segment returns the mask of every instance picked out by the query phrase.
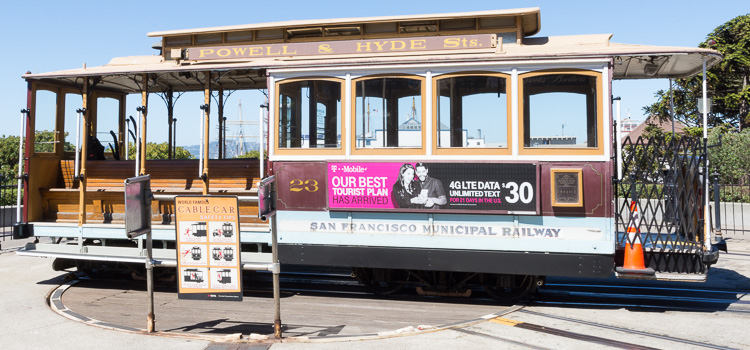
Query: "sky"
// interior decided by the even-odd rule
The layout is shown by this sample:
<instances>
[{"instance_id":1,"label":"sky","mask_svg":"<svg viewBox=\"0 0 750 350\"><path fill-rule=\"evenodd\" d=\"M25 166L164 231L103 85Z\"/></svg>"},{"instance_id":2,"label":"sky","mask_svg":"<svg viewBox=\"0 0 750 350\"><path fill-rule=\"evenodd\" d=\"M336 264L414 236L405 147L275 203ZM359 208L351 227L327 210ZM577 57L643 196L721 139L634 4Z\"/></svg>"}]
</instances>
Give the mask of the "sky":
<instances>
[{"instance_id":1,"label":"sky","mask_svg":"<svg viewBox=\"0 0 750 350\"><path fill-rule=\"evenodd\" d=\"M6 1L0 14L0 53L0 80L2 84L0 96L0 135L19 135L21 111L26 105L26 83L21 77L27 70L36 73L103 65L114 57L157 54L151 47L159 39L146 36L147 32L218 26L297 20L460 12L536 7L541 8L541 31L535 36L547 36L612 33L612 42L651 45L696 47L716 27L737 16L750 13L750 4L746 1L715 1L711 2L683 0L647 1L534 1L530 0L500 1L455 0L405 1L382 0L374 1L232 1L117 1ZM668 88L668 80L615 81L612 95L622 97L622 117L644 120L643 107L655 102L655 91ZM236 102L243 99L243 119L258 119L258 96L238 96L228 103L226 115L230 120L239 114ZM178 125L198 118L199 112L195 106L190 106L179 121ZM134 108L140 104L139 99L130 97L127 104L127 115L138 115ZM150 106L163 105L158 97L152 96L149 101L151 114L157 113ZM195 143L178 131L178 145ZM150 126L149 135L165 134ZM159 136L155 141L165 141L167 136Z\"/></svg>"}]
</instances>

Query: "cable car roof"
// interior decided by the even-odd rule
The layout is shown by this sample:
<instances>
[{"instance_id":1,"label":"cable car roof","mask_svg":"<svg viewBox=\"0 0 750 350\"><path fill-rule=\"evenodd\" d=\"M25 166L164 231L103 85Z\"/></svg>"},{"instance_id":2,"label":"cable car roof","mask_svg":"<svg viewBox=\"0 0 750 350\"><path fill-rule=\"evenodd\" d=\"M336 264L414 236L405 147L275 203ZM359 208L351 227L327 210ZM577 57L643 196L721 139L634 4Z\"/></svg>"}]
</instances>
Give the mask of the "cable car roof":
<instances>
[{"instance_id":1,"label":"cable car roof","mask_svg":"<svg viewBox=\"0 0 750 350\"><path fill-rule=\"evenodd\" d=\"M465 19L503 17L521 17L524 36L534 35L540 31L540 11L539 7L526 8L452 13L413 15L368 17L335 19L286 21L255 24L226 26L151 32L146 35L153 37L169 37L187 35L235 32L253 30L286 29L292 30L302 28L334 26L354 26L379 23L405 23L423 21L431 21Z\"/></svg>"},{"instance_id":2,"label":"cable car roof","mask_svg":"<svg viewBox=\"0 0 750 350\"><path fill-rule=\"evenodd\" d=\"M177 91L195 91L204 89L203 72L210 71L215 73L212 77L212 85L230 89L244 89L265 88L266 69L297 68L322 68L341 69L377 65L421 65L433 63L494 62L513 62L520 65L529 60L540 61L593 58L613 60L613 79L682 78L700 73L704 57L708 68L719 62L723 56L715 50L699 48L654 46L612 43L610 34L516 38L512 40L493 34L482 32L484 36L491 36L496 44L480 48L447 50L407 51L379 53L365 52L330 55L289 55L273 57L246 57L230 59L191 59L187 56L172 59L167 55L116 57L106 65L53 72L23 75L24 79L61 85L80 86L84 77L93 77L98 80L97 89L132 93L141 91L141 75L148 74L152 83L148 90L155 92L171 89ZM491 11L417 16L401 16L313 21L294 21L242 26L206 28L182 31L154 32L150 36L169 36L217 31L240 30L251 28L289 27L295 25L360 22L399 21L420 19L477 18L484 16L506 16L511 15L530 16L521 21L525 31L534 32L539 30L539 8ZM422 40L433 37L447 38L440 33L422 34L415 39ZM284 43L276 45L304 45L317 42L309 38L300 42ZM363 43L361 40L339 40L335 43ZM526 28L526 21L535 23L532 27ZM215 46L216 51L231 46ZM397 40L406 40L400 35ZM474 34L470 31L461 34Z\"/></svg>"}]
</instances>

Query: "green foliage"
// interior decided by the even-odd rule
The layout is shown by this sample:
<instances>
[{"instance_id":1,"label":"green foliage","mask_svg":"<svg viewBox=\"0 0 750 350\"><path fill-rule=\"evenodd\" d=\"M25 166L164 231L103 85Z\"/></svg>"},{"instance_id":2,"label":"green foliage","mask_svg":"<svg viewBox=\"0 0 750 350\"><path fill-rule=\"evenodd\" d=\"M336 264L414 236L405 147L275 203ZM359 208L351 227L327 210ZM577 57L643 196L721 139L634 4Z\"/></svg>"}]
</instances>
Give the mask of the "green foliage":
<instances>
[{"instance_id":1,"label":"green foliage","mask_svg":"<svg viewBox=\"0 0 750 350\"><path fill-rule=\"evenodd\" d=\"M257 159L259 159L260 154L259 150L253 150L248 152L245 153L245 154L235 157L238 158ZM267 152L264 151L264 156L268 157L267 156Z\"/></svg>"},{"instance_id":2,"label":"green foliage","mask_svg":"<svg viewBox=\"0 0 750 350\"><path fill-rule=\"evenodd\" d=\"M709 148L708 154L709 164L709 168L711 172L717 172L721 175L719 182L723 184L750 184L750 142L750 129L745 129L740 133L732 131L725 127L718 127L713 129L709 135L709 145L717 145L719 146ZM721 144L718 143L721 135Z\"/></svg>"},{"instance_id":3,"label":"green foliage","mask_svg":"<svg viewBox=\"0 0 750 350\"><path fill-rule=\"evenodd\" d=\"M721 52L724 56L722 61L707 71L708 94L713 97L712 113L709 114L708 124L710 127L725 124L744 129L750 126L750 85L748 80L750 73L750 13L735 18L721 25L708 35L705 41L698 45L702 48L709 48ZM698 113L696 98L702 97L702 79L699 75L688 78L675 80L676 86L674 92L675 119L681 121L690 126L702 126L702 115ZM670 100L669 91L661 90L654 95L659 99L656 103L643 108L646 113L657 116L662 120L669 120L669 106Z\"/></svg>"},{"instance_id":4,"label":"green foliage","mask_svg":"<svg viewBox=\"0 0 750 350\"><path fill-rule=\"evenodd\" d=\"M168 154L169 146L167 142L157 144L148 142L146 146L146 159L168 159ZM194 159L195 157L190 154L190 152L179 146L174 149L173 159ZM136 155L135 145L131 144L128 155L129 155L129 159L135 159Z\"/></svg>"},{"instance_id":5,"label":"green foliage","mask_svg":"<svg viewBox=\"0 0 750 350\"><path fill-rule=\"evenodd\" d=\"M19 141L19 137L15 136L7 136L3 135L0 139L0 185L5 186L14 186L17 182L16 177L18 173L18 163ZM16 196L15 191L2 191L2 196L0 199L0 205L12 205L16 203Z\"/></svg>"},{"instance_id":6,"label":"green foliage","mask_svg":"<svg viewBox=\"0 0 750 350\"><path fill-rule=\"evenodd\" d=\"M18 175L18 167L19 137L15 136L7 136L3 135L0 139L0 176L7 181Z\"/></svg>"},{"instance_id":7,"label":"green foliage","mask_svg":"<svg viewBox=\"0 0 750 350\"><path fill-rule=\"evenodd\" d=\"M750 203L750 186L734 186L730 185L728 186L720 186L720 202L726 202ZM710 197L713 201L713 192Z\"/></svg>"}]
</instances>

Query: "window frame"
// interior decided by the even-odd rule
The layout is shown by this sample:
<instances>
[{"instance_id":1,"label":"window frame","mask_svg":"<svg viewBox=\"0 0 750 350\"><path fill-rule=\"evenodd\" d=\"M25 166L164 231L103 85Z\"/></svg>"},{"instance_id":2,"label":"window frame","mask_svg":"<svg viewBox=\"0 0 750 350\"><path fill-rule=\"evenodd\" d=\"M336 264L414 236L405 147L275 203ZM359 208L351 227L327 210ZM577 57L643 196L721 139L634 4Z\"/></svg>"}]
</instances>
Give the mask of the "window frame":
<instances>
[{"instance_id":1,"label":"window frame","mask_svg":"<svg viewBox=\"0 0 750 350\"><path fill-rule=\"evenodd\" d=\"M33 157L46 156L60 156L63 148L59 146L63 139L60 135L64 133L64 125L61 129L61 124L64 120L64 112L60 113L64 110L65 100L64 102L65 89L56 86L36 83L33 87L31 117L31 123L25 127L30 129L30 134L33 138L31 143L32 147L31 153ZM46 91L54 94L55 100L53 122L54 129L52 130L53 136L53 146L51 152L40 152L36 151L36 138L37 118L39 117L37 113L39 100L38 95L39 91ZM64 97L61 102L61 95ZM24 139L27 136L23 135Z\"/></svg>"},{"instance_id":2,"label":"window frame","mask_svg":"<svg viewBox=\"0 0 750 350\"><path fill-rule=\"evenodd\" d=\"M604 112L602 76L602 72L582 69L548 69L519 74L518 79L518 135L517 146L519 150L519 155L604 155L604 151L605 147L603 117ZM526 126L524 122L525 116L525 109L524 100L525 96L524 85L524 79L534 77L543 76L546 75L580 75L594 77L596 86L596 94L595 98L596 104L595 116L597 124L595 134L597 138L597 146L584 148L572 147L538 148L524 146L524 136Z\"/></svg>"},{"instance_id":3,"label":"window frame","mask_svg":"<svg viewBox=\"0 0 750 350\"><path fill-rule=\"evenodd\" d=\"M488 71L463 71L434 76L432 80L432 118L433 122L432 133L432 154L437 155L511 155L513 150L512 133L512 94L512 78L510 74ZM506 147L498 148L464 147L439 147L438 141L439 125L439 117L440 111L438 110L439 88L438 84L440 80L444 79L460 77L470 77L472 76L484 76L501 78L505 80L506 92Z\"/></svg>"},{"instance_id":4,"label":"window frame","mask_svg":"<svg viewBox=\"0 0 750 350\"><path fill-rule=\"evenodd\" d=\"M305 77L298 77L287 79L278 80L274 82L274 124L273 126L274 140L273 150L275 155L300 155L312 153L316 155L344 155L347 147L345 121L346 117L345 113L347 104L345 92L346 87L345 79L326 76L307 76ZM326 81L335 82L340 84L340 94L341 104L339 112L339 130L341 137L341 146L337 148L283 148L279 147L280 134L280 101L281 91L280 86L287 83L293 83L303 81L312 81Z\"/></svg>"},{"instance_id":5,"label":"window frame","mask_svg":"<svg viewBox=\"0 0 750 350\"><path fill-rule=\"evenodd\" d=\"M393 155L426 155L426 132L425 128L427 95L427 80L424 76L413 74L403 74L393 73L391 74L379 74L363 76L351 79L351 108L350 125L353 125L350 142L351 142L351 155L378 155L382 156ZM418 80L421 85L420 91L421 105L421 147L389 147L367 148L358 148L356 143L357 137L356 125L357 97L356 93L357 83L363 81L384 78L390 78L411 79Z\"/></svg>"}]
</instances>

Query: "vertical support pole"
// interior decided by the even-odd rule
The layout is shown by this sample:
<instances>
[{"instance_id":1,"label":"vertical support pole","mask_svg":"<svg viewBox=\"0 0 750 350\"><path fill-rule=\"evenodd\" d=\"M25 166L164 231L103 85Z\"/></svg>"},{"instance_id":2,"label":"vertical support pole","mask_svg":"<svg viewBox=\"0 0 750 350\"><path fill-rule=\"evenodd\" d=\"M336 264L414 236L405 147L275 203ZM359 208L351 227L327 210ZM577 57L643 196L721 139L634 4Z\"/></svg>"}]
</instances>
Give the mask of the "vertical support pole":
<instances>
[{"instance_id":1,"label":"vertical support pole","mask_svg":"<svg viewBox=\"0 0 750 350\"><path fill-rule=\"evenodd\" d=\"M673 200L668 204L672 211L672 219L675 224L677 223L677 160L677 142L674 129L674 91L672 88L672 77L669 80L669 119L672 124L672 136L669 141L672 145L672 155L669 164L669 186L669 197Z\"/></svg>"},{"instance_id":2,"label":"vertical support pole","mask_svg":"<svg viewBox=\"0 0 750 350\"><path fill-rule=\"evenodd\" d=\"M148 94L148 75L143 73L142 78L143 88L141 92L142 98L142 105L143 109L141 114L140 123L140 135L141 135L139 144L141 149L140 156L140 164L139 175L146 174L146 162L147 128Z\"/></svg>"},{"instance_id":3,"label":"vertical support pole","mask_svg":"<svg viewBox=\"0 0 750 350\"><path fill-rule=\"evenodd\" d=\"M263 179L265 177L264 170L264 150L265 146L264 129L265 131L264 117L265 109L269 107L268 102L266 102L265 106L261 105L259 109L259 153L259 178Z\"/></svg>"},{"instance_id":4,"label":"vertical support pole","mask_svg":"<svg viewBox=\"0 0 750 350\"><path fill-rule=\"evenodd\" d=\"M221 86L218 91L218 123L219 127L218 134L218 159L224 159L224 144L225 140L224 135L224 91Z\"/></svg>"},{"instance_id":5,"label":"vertical support pole","mask_svg":"<svg viewBox=\"0 0 750 350\"><path fill-rule=\"evenodd\" d=\"M615 140L616 151L617 171L617 179L621 181L623 176L622 171L622 142L621 137L622 133L621 116L621 97L615 97L614 99L617 104L616 110L617 114L616 127L614 140Z\"/></svg>"},{"instance_id":6,"label":"vertical support pole","mask_svg":"<svg viewBox=\"0 0 750 350\"><path fill-rule=\"evenodd\" d=\"M135 172L134 176L139 176L141 168L141 155L144 151L141 142L142 138L139 130L142 123L142 114L146 107L142 105L135 108L137 109L138 115L137 123L133 123L135 124L136 137L134 141L135 146L136 150L135 155Z\"/></svg>"},{"instance_id":7,"label":"vertical support pole","mask_svg":"<svg viewBox=\"0 0 750 350\"><path fill-rule=\"evenodd\" d=\"M350 106L353 100L351 95L352 91L352 84L351 73L347 73L345 77L345 85L344 100L347 103L342 121L342 126L345 130L344 140L342 144L346 144L345 154L347 158L351 155L351 149L356 148L356 139L354 139L355 142L350 142L353 140L352 136L355 132L355 124L350 126L352 110ZM365 99L363 93L363 104ZM271 111L269 108L269 115ZM269 97L273 99L273 96Z\"/></svg>"},{"instance_id":8,"label":"vertical support pole","mask_svg":"<svg viewBox=\"0 0 750 350\"><path fill-rule=\"evenodd\" d=\"M173 124L174 106L173 89L169 88L167 92L167 96L166 97L167 101L168 123L168 159L173 159L173 141L172 137L173 133Z\"/></svg>"},{"instance_id":9,"label":"vertical support pole","mask_svg":"<svg viewBox=\"0 0 750 350\"><path fill-rule=\"evenodd\" d=\"M704 55L702 62L702 100L701 102L703 106L703 138L707 140L707 127L708 129L707 122L708 116L707 93L707 87L706 64L706 59Z\"/></svg>"},{"instance_id":10,"label":"vertical support pole","mask_svg":"<svg viewBox=\"0 0 750 350\"><path fill-rule=\"evenodd\" d=\"M281 113L281 109L280 98L276 98L276 89L274 76L268 74L267 78L268 94L267 107L268 105L268 120L266 133L262 142L265 142L269 158L274 155L274 150L279 144L279 140L276 136L281 137L281 125L279 121L281 120L281 115L276 112ZM265 162L262 158L263 154L261 151L261 162ZM279 102L279 106L275 105Z\"/></svg>"},{"instance_id":11,"label":"vertical support pole","mask_svg":"<svg viewBox=\"0 0 750 350\"><path fill-rule=\"evenodd\" d=\"M124 148L124 158L125 160L129 160L129 156L130 132L130 120L126 116L125 120L124 145L123 150Z\"/></svg>"},{"instance_id":12,"label":"vertical support pole","mask_svg":"<svg viewBox=\"0 0 750 350\"><path fill-rule=\"evenodd\" d=\"M53 149L55 156L62 157L64 153L65 137L65 95L62 89L59 88L55 91L56 95L56 105L55 128L55 132L53 136L54 145Z\"/></svg>"},{"instance_id":13,"label":"vertical support pole","mask_svg":"<svg viewBox=\"0 0 750 350\"><path fill-rule=\"evenodd\" d=\"M29 113L29 109L21 109L21 121L19 137L19 152L17 185L17 189L16 222L19 223L23 222L22 211L22 192L24 175L24 160L23 156L24 142L24 137L26 122L26 118Z\"/></svg>"},{"instance_id":14,"label":"vertical support pole","mask_svg":"<svg viewBox=\"0 0 750 350\"><path fill-rule=\"evenodd\" d=\"M519 138L524 135L519 135L519 125L522 121L519 120L519 107L518 98L511 98L511 139L508 143L509 147L512 151L513 156L519 156L520 143ZM511 96L519 96L519 87L518 68L514 67L511 71ZM520 40L520 36L518 40Z\"/></svg>"},{"instance_id":15,"label":"vertical support pole","mask_svg":"<svg viewBox=\"0 0 750 350\"><path fill-rule=\"evenodd\" d=\"M155 315L154 311L153 282L153 269L152 240L152 236L150 223L147 234L147 245L146 249L147 253L146 262L147 285L148 301L147 330L148 333L151 333L155 331Z\"/></svg>"},{"instance_id":16,"label":"vertical support pole","mask_svg":"<svg viewBox=\"0 0 750 350\"><path fill-rule=\"evenodd\" d=\"M275 213L271 218L272 244L273 244L272 251L272 263L274 264L273 273L273 285L274 307L275 312L274 323L274 336L278 339L282 339L282 329L280 315L280 283L279 278L280 270L278 258L277 221ZM274 183L273 188L274 193L276 186ZM276 198L275 192L271 197Z\"/></svg>"},{"instance_id":17,"label":"vertical support pole","mask_svg":"<svg viewBox=\"0 0 750 350\"><path fill-rule=\"evenodd\" d=\"M88 113L89 78L85 77L83 82L82 99L82 119L83 129L81 143L81 149L83 153L80 163L81 168L79 178L79 202L78 223L79 227L86 223L86 210L85 205L86 183L86 174L87 148L89 132L89 125L90 123Z\"/></svg>"},{"instance_id":18,"label":"vertical support pole","mask_svg":"<svg viewBox=\"0 0 750 350\"><path fill-rule=\"evenodd\" d=\"M81 123L82 115L86 110L82 108L76 110L77 115L76 132L75 150L74 169L74 179L79 177L80 172L80 167L79 169L80 164L81 152Z\"/></svg>"},{"instance_id":19,"label":"vertical support pole","mask_svg":"<svg viewBox=\"0 0 750 350\"><path fill-rule=\"evenodd\" d=\"M670 103L669 108L670 106L670 118L672 133L672 139L674 139L675 130L674 119L674 103L673 96L674 98L673 89L673 85L671 77L669 80L669 87Z\"/></svg>"},{"instance_id":20,"label":"vertical support pole","mask_svg":"<svg viewBox=\"0 0 750 350\"><path fill-rule=\"evenodd\" d=\"M361 81L359 86L361 86L362 92L362 102L361 109L363 117L362 118L362 139L360 147L364 148L366 145L368 134L373 135L370 132L370 118L369 111L370 109L369 102L367 102L367 91L365 81ZM385 135L385 129L383 129L383 135ZM382 110L382 113L385 113L385 110ZM355 99L356 97L356 91L355 93Z\"/></svg>"},{"instance_id":21,"label":"vertical support pole","mask_svg":"<svg viewBox=\"0 0 750 350\"><path fill-rule=\"evenodd\" d=\"M432 93L433 89L432 71L427 71L425 76L426 80L426 85L425 108L424 115L429 117L424 118L425 122L425 126L422 130L426 130L424 137L426 148L426 152L427 156L432 156L433 143L437 141L433 139L433 135L435 135L432 130L434 130L432 115L433 111L433 99L436 98ZM440 131L438 129L437 133L438 135ZM439 125L439 119L437 124ZM436 99L439 100L439 97ZM439 96L439 92L437 95Z\"/></svg>"},{"instance_id":22,"label":"vertical support pole","mask_svg":"<svg viewBox=\"0 0 750 350\"><path fill-rule=\"evenodd\" d=\"M200 128L199 141L199 167L198 172L199 178L203 178L204 147L203 136L204 138L204 130L205 124L201 121L203 121L204 109L208 108L206 104L200 106L201 111L199 115Z\"/></svg>"},{"instance_id":23,"label":"vertical support pole","mask_svg":"<svg viewBox=\"0 0 750 350\"><path fill-rule=\"evenodd\" d=\"M708 224L709 220L710 212L708 188L708 178L707 155L708 157L707 150L708 109L707 100L707 85L706 62L706 57L703 55L702 62L702 89L703 119L703 146L704 156L703 169L704 205L704 240L706 249L710 251L711 247L711 229Z\"/></svg>"},{"instance_id":24,"label":"vertical support pole","mask_svg":"<svg viewBox=\"0 0 750 350\"><path fill-rule=\"evenodd\" d=\"M209 186L208 175L209 169L208 165L209 145L209 120L211 89L210 85L211 79L211 72L209 71L205 73L204 102L204 109L202 124L203 122L203 160L204 158L202 169L203 195L208 195L209 191Z\"/></svg>"},{"instance_id":25,"label":"vertical support pole","mask_svg":"<svg viewBox=\"0 0 750 350\"><path fill-rule=\"evenodd\" d=\"M127 122L126 95L124 95L119 98L119 110L118 133L119 151L120 159L128 159L123 156L123 151L126 156L128 150L125 144L125 139L128 133Z\"/></svg>"},{"instance_id":26,"label":"vertical support pole","mask_svg":"<svg viewBox=\"0 0 750 350\"><path fill-rule=\"evenodd\" d=\"M26 119L25 142L27 145L24 152L26 161L23 167L25 174L29 174L30 164L30 160L33 149L33 141L32 134L33 130L32 125L32 115L36 115L34 109L36 101L35 91L35 87L31 82L27 82L27 94ZM28 222L28 205L23 205L23 222ZM23 203L29 203L29 191L24 191ZM23 188L28 189L29 187L29 181L28 177L24 177L23 182ZM21 168L20 163L18 168ZM22 138L22 135L18 136Z\"/></svg>"},{"instance_id":27,"label":"vertical support pole","mask_svg":"<svg viewBox=\"0 0 750 350\"><path fill-rule=\"evenodd\" d=\"M715 172L712 174L713 178L714 195L715 215L715 224L714 226L718 236L721 232L721 222L720 199L720 190L719 177L719 173Z\"/></svg>"},{"instance_id":28,"label":"vertical support pole","mask_svg":"<svg viewBox=\"0 0 750 350\"><path fill-rule=\"evenodd\" d=\"M176 133L177 129L176 126L177 122L177 118L173 118L172 120L173 124L173 131L174 129L173 135L172 146L176 151L176 139L177 141Z\"/></svg>"}]
</instances>

